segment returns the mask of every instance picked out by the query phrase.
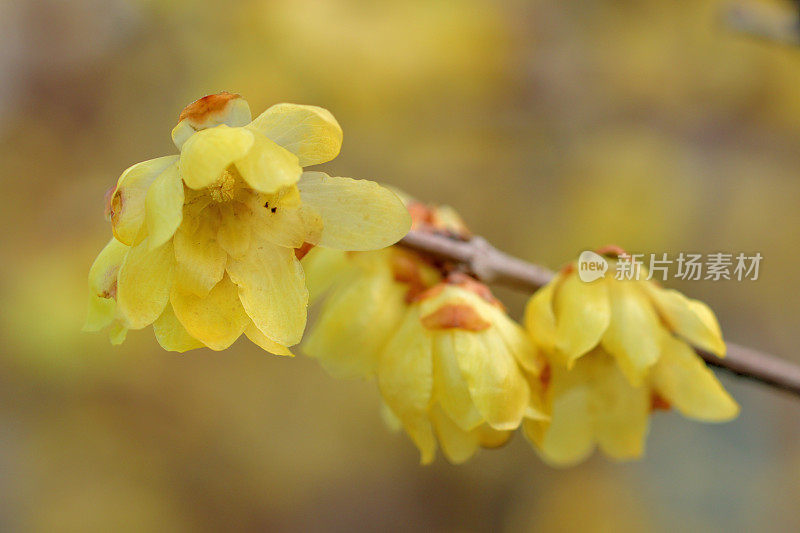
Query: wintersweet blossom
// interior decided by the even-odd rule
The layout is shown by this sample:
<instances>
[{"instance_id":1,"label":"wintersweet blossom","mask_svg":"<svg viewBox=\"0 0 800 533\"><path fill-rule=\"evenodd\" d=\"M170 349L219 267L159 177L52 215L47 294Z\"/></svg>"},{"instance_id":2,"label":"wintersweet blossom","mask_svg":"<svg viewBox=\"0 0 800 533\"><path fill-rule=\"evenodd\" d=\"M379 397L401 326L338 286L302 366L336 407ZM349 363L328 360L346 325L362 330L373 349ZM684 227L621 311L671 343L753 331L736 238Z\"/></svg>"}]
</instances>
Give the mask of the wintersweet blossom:
<instances>
[{"instance_id":1,"label":"wintersweet blossom","mask_svg":"<svg viewBox=\"0 0 800 533\"><path fill-rule=\"evenodd\" d=\"M711 422L730 420L738 414L738 406L691 347L696 346L723 357L725 346L718 323L712 311L703 303L646 280L620 280L611 275L591 282L580 281L573 263L560 272L552 282L535 293L526 309L525 324L532 337L546 355L550 365L541 386L546 389L547 410L552 413L549 421L525 421L525 433L547 461L558 464L575 463L586 457L597 444L605 454L618 459L632 459L642 455L651 410L674 407L686 417Z\"/></svg>"},{"instance_id":2,"label":"wintersweet blossom","mask_svg":"<svg viewBox=\"0 0 800 533\"><path fill-rule=\"evenodd\" d=\"M392 247L383 251L345 254L313 249L304 260L313 294L318 295L328 290L318 318L302 346L303 351L318 360L328 372L339 377L376 377L389 417L403 427L420 450L422 463L432 462L438 443L449 461L457 464L468 459L481 447L495 447L505 443L524 418L546 419L539 390L532 394L527 379L538 379L545 361L520 326L511 320L487 287L473 278L401 247ZM416 228L464 235L463 223L451 209L433 209L408 201Z\"/></svg>"},{"instance_id":3,"label":"wintersweet blossom","mask_svg":"<svg viewBox=\"0 0 800 533\"><path fill-rule=\"evenodd\" d=\"M205 345L217 351L228 347L243 333L268 352L291 355L287 347L299 343L305 326L308 296L303 269L297 256L313 245L340 250L376 250L395 243L410 229L410 217L397 195L371 181L329 176L321 172L304 172L302 167L330 161L339 153L343 131L328 110L313 106L278 103L252 121L248 104L238 95L223 93L203 97L184 109L171 135L180 155L161 157L132 166L123 173L108 200L107 211L115 238L97 260L90 283L90 316L86 329L98 329L101 324L117 324L120 329L139 329L152 324L164 349L182 351ZM115 290L106 290L111 282Z\"/></svg>"}]
</instances>

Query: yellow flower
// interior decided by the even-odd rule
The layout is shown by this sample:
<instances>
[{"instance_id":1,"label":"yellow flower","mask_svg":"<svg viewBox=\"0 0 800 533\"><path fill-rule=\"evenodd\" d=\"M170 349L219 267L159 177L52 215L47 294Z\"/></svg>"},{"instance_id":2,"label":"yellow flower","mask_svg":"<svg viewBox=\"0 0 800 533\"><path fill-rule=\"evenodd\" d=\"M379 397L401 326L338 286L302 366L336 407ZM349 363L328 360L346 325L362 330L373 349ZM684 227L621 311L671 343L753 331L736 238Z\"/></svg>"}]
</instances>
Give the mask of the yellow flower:
<instances>
[{"instance_id":1,"label":"yellow flower","mask_svg":"<svg viewBox=\"0 0 800 533\"><path fill-rule=\"evenodd\" d=\"M525 416L544 420L540 396L531 394L526 375L537 379L544 361L521 327L510 319L488 288L463 273L448 273L449 268L398 246L376 252L337 254L323 250L312 250L304 260L314 294L329 290L318 319L302 346L304 352L317 359L332 374L339 377L376 377L390 420L397 420L420 449L423 464L433 461L438 441L446 457L455 464L469 459L481 447L496 447L506 442ZM420 205L409 204L416 227L460 232L457 216L449 210L435 216L421 216Z\"/></svg>"},{"instance_id":2,"label":"yellow flower","mask_svg":"<svg viewBox=\"0 0 800 533\"><path fill-rule=\"evenodd\" d=\"M674 290L664 289L649 280L616 280L613 274L591 282L580 281L573 264L561 271L553 281L535 293L526 307L525 326L551 363L545 375L547 409L552 413L550 422L526 421L524 431L547 461L557 464L574 463L586 457L597 444L605 454L618 459L632 459L642 455L650 411L673 406L685 416L704 421L726 421L738 415L738 406L690 346L697 346L723 357L726 348L714 313L702 302L691 300ZM613 257L608 271L614 272Z\"/></svg>"},{"instance_id":3,"label":"yellow flower","mask_svg":"<svg viewBox=\"0 0 800 533\"><path fill-rule=\"evenodd\" d=\"M292 104L276 104L251 122L249 105L237 95L223 93L204 97L185 108L171 135L181 154L159 158L134 165L123 173L109 199L107 210L116 240L127 248L117 271L114 314L125 328L138 329L150 325L171 333L158 335L159 342L168 350L182 351L204 345L216 350L226 349L243 333L266 351L290 356L287 347L298 343L305 327L308 292L298 255L313 245L342 250L375 250L393 244L407 232L411 220L397 195L373 182L330 176L320 172L303 172L303 166L327 162L338 154L342 139L341 127L326 109ZM172 343L175 338L196 340L189 349L187 343Z\"/></svg>"}]
</instances>

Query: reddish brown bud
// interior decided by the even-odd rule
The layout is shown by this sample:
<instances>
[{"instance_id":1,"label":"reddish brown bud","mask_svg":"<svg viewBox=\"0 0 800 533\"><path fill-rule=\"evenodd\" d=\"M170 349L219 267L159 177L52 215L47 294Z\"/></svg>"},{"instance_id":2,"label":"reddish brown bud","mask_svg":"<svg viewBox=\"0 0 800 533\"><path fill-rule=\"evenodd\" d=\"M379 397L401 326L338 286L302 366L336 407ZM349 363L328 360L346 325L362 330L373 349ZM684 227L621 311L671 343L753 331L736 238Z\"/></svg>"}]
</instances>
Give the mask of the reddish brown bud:
<instances>
[{"instance_id":1,"label":"reddish brown bud","mask_svg":"<svg viewBox=\"0 0 800 533\"><path fill-rule=\"evenodd\" d=\"M179 117L179 122L187 118L193 126L200 126L208 121L213 120L215 116L222 114L230 101L242 97L239 95L226 92L219 93L205 96L193 102L184 108Z\"/></svg>"}]
</instances>

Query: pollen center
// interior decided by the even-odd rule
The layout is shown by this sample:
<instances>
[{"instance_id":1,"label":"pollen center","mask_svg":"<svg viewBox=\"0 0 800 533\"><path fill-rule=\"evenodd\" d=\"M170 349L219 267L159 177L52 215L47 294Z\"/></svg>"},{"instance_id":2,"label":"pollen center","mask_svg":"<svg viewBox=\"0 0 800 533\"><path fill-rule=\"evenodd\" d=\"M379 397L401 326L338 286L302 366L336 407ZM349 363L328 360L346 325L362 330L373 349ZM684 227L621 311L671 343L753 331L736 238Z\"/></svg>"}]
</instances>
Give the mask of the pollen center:
<instances>
[{"instance_id":1,"label":"pollen center","mask_svg":"<svg viewBox=\"0 0 800 533\"><path fill-rule=\"evenodd\" d=\"M236 181L235 177L229 170L225 170L214 184L209 187L210 194L213 200L220 203L229 201L233 199Z\"/></svg>"}]
</instances>

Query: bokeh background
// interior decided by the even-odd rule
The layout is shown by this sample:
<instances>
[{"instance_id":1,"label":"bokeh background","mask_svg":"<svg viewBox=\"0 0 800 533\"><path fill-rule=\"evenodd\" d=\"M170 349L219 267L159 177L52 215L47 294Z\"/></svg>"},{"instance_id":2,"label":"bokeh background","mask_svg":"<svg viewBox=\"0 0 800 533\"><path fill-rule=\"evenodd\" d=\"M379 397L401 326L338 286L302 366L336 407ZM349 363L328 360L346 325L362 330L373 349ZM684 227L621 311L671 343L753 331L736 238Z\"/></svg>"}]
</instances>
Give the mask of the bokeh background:
<instances>
[{"instance_id":1,"label":"bokeh background","mask_svg":"<svg viewBox=\"0 0 800 533\"><path fill-rule=\"evenodd\" d=\"M800 400L726 375L721 379L743 406L740 419L725 425L698 425L672 413L655 415L645 460L618 465L598 456L571 470L545 467L519 434L510 444L455 468L441 458L431 467L421 467L413 444L382 426L374 384L330 379L311 358L273 358L243 340L221 354L202 349L182 356L161 351L150 329L131 333L122 347L111 347L104 335L82 334L88 267L111 233L103 217L103 194L127 165L175 151L168 134L183 106L204 94L227 90L244 94L256 113L280 101L318 104L332 110L346 131L343 152L324 168L339 175L376 179L459 209L475 231L509 252L556 268L585 249L614 242L634 252L760 252L764 257L759 281L671 283L717 309L726 337L800 361L798 274L800 255L800 49L733 33L720 24L721 1L701 0L662 1L453 0L365 1L7 0L0 2L0 341L0 531L235 531L258 530L613 531L724 530L797 531L800 527ZM525 295L497 291L518 318ZM789 16L790 4L771 3Z\"/></svg>"}]
</instances>

